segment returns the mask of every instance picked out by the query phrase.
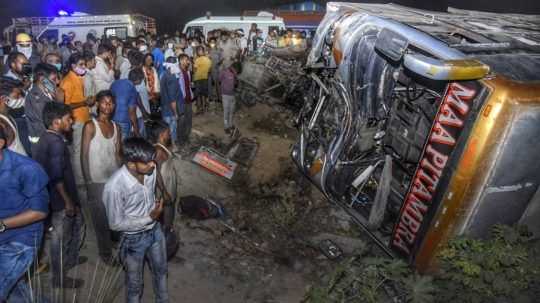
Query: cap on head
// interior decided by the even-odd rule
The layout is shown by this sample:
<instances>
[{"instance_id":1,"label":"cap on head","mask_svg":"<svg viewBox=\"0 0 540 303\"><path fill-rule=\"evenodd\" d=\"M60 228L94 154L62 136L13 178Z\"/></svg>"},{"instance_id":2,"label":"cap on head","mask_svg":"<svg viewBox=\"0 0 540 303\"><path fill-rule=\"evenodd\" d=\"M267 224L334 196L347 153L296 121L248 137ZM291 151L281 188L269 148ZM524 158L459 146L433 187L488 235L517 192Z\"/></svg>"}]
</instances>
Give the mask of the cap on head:
<instances>
[{"instance_id":1,"label":"cap on head","mask_svg":"<svg viewBox=\"0 0 540 303\"><path fill-rule=\"evenodd\" d=\"M22 43L31 43L32 39L31 38L28 34L24 33L19 33L16 37L16 42L17 44Z\"/></svg>"}]
</instances>

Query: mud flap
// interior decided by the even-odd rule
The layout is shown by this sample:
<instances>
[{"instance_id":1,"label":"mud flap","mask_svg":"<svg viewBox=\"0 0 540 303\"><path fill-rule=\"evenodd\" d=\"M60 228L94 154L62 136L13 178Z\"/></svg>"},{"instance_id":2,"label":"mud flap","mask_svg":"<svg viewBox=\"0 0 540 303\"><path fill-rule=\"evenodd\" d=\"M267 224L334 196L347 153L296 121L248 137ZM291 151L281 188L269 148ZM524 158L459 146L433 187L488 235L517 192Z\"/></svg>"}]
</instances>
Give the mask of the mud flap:
<instances>
[{"instance_id":1,"label":"mud flap","mask_svg":"<svg viewBox=\"0 0 540 303\"><path fill-rule=\"evenodd\" d=\"M379 182L379 184L375 198L370 213L368 222L368 226L371 230L375 230L379 228L383 220L391 188L392 172L392 158L390 155L386 155L385 162Z\"/></svg>"}]
</instances>

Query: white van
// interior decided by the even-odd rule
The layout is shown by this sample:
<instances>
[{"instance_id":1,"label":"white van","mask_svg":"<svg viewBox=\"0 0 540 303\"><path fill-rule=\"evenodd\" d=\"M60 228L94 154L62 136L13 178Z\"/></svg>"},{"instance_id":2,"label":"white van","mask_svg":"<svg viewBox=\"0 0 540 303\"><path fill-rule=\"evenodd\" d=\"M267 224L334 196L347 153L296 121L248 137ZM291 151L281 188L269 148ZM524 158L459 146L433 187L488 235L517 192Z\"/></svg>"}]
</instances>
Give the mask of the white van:
<instances>
[{"instance_id":1,"label":"white van","mask_svg":"<svg viewBox=\"0 0 540 303\"><path fill-rule=\"evenodd\" d=\"M92 33L95 37L100 38L104 35L108 37L117 37L120 39L125 39L129 37L135 37L143 30L156 35L155 19L141 15L133 15L123 14L121 15L93 15L73 16L55 17L37 36L38 39L49 39L54 38L60 42L62 35L75 34L74 41L85 41L88 33Z\"/></svg>"},{"instance_id":2,"label":"white van","mask_svg":"<svg viewBox=\"0 0 540 303\"><path fill-rule=\"evenodd\" d=\"M242 29L247 36L252 23L257 23L258 28L262 30L263 37L265 40L270 30L281 30L285 28L283 18L278 17L269 13L261 12L256 16L236 16L232 17L214 16L209 16L198 18L187 23L184 28L183 33L189 37L194 36L196 32L202 32L206 38L209 31L220 29L225 29L231 31Z\"/></svg>"}]
</instances>

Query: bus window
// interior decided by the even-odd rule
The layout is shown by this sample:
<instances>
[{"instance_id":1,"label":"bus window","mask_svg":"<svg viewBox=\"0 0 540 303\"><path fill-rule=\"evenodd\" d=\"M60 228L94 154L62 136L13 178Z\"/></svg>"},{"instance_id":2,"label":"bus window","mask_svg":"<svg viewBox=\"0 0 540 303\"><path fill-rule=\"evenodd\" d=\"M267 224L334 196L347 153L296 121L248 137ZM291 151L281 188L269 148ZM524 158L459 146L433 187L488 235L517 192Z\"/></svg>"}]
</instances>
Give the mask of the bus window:
<instances>
[{"instance_id":1,"label":"bus window","mask_svg":"<svg viewBox=\"0 0 540 303\"><path fill-rule=\"evenodd\" d=\"M279 33L279 26L269 26L268 29L269 34L270 32L275 31L277 33Z\"/></svg>"},{"instance_id":2,"label":"bus window","mask_svg":"<svg viewBox=\"0 0 540 303\"><path fill-rule=\"evenodd\" d=\"M105 28L105 35L107 38L110 37L116 37L122 40L128 39L127 38L128 36L127 27L113 27L115 28L108 27L110 28Z\"/></svg>"},{"instance_id":3,"label":"bus window","mask_svg":"<svg viewBox=\"0 0 540 303\"><path fill-rule=\"evenodd\" d=\"M58 36L59 34L59 30L57 29L48 29L42 33L39 37L39 40L47 40L51 41L52 40L57 41L59 40Z\"/></svg>"},{"instance_id":4,"label":"bus window","mask_svg":"<svg viewBox=\"0 0 540 303\"><path fill-rule=\"evenodd\" d=\"M204 33L204 29L203 26L188 26L186 30L186 34L188 38L195 37L199 32L199 34Z\"/></svg>"}]
</instances>

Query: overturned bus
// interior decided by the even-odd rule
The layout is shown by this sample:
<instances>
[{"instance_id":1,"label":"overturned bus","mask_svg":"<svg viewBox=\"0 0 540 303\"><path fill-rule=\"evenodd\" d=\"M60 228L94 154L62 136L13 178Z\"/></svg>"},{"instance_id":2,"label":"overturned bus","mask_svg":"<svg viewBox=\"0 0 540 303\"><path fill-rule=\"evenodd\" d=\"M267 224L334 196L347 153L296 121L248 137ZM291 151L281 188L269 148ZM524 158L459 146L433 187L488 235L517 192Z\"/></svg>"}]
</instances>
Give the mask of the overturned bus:
<instances>
[{"instance_id":1,"label":"overturned bus","mask_svg":"<svg viewBox=\"0 0 540 303\"><path fill-rule=\"evenodd\" d=\"M405 257L421 271L434 267L437 253L451 237L459 235L486 236L491 226L498 223L527 225L537 237L540 232L540 141L537 137L540 133L540 16L506 15L450 9L447 13L426 12L390 4L329 3L325 17L318 29L307 64L312 83L299 117L300 135L291 152L294 160L302 171L332 202L341 206L388 255Z\"/></svg>"}]
</instances>

